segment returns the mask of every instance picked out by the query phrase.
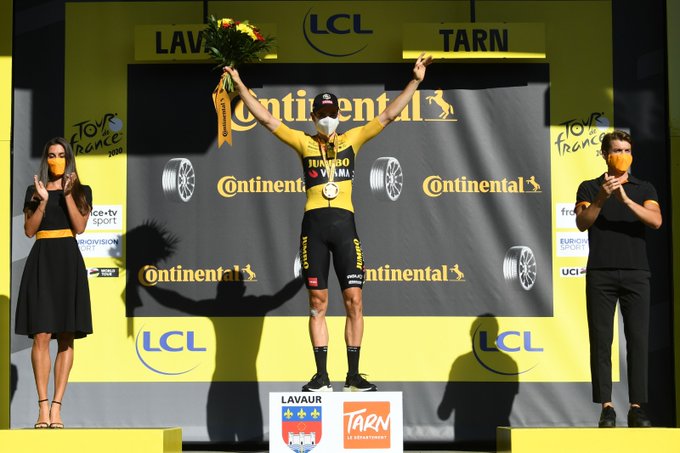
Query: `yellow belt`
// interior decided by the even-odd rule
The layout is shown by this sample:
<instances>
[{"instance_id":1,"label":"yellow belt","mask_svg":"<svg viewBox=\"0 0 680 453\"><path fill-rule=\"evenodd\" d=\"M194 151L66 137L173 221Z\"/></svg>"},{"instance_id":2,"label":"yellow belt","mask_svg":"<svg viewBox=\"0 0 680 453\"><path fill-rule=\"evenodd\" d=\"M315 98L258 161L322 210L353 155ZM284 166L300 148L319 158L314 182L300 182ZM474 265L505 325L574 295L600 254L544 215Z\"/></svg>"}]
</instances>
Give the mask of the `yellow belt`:
<instances>
[{"instance_id":1,"label":"yellow belt","mask_svg":"<svg viewBox=\"0 0 680 453\"><path fill-rule=\"evenodd\" d=\"M60 229L58 230L44 230L36 232L36 239L46 239L57 238L74 237L73 232L69 229Z\"/></svg>"}]
</instances>

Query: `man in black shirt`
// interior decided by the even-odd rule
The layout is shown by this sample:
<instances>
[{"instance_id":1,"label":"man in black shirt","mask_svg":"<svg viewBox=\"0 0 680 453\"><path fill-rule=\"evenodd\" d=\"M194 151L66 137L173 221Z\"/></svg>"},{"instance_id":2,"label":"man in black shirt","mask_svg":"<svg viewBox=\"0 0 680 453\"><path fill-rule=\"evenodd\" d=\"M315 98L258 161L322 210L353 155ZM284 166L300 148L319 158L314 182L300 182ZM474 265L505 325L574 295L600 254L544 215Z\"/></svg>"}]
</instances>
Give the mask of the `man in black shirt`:
<instances>
[{"instance_id":1,"label":"man in black shirt","mask_svg":"<svg viewBox=\"0 0 680 453\"><path fill-rule=\"evenodd\" d=\"M638 179L627 173L632 161L631 136L624 131L615 131L603 137L601 150L608 167L607 173L595 179L582 182L578 189L575 209L577 226L580 231L588 230L589 246L586 280L586 296L590 346L590 360L593 394L593 401L603 405L598 427L616 427L616 416L612 402L612 375L611 352L614 316L617 299L620 303L627 345L627 370L629 382L629 398L628 427L648 427L652 424L640 406L647 398L648 339L649 333L650 275L646 252L645 227L659 229L662 219L656 191L650 183Z\"/></svg>"}]
</instances>

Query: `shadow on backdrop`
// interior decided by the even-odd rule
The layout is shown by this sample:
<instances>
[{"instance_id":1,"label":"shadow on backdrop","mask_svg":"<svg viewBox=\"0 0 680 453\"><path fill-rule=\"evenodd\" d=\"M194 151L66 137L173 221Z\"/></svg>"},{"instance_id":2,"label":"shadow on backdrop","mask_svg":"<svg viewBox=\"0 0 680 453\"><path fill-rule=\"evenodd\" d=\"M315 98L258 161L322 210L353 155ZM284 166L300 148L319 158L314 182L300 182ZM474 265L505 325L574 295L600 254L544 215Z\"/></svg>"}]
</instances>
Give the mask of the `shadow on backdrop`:
<instances>
[{"instance_id":1,"label":"shadow on backdrop","mask_svg":"<svg viewBox=\"0 0 680 453\"><path fill-rule=\"evenodd\" d=\"M10 404L13 400L14 394L15 394L18 387L18 369L15 364L10 364Z\"/></svg>"},{"instance_id":2,"label":"shadow on backdrop","mask_svg":"<svg viewBox=\"0 0 680 453\"><path fill-rule=\"evenodd\" d=\"M153 222L148 222L128 232L126 249L135 251L132 261L128 263L126 312L130 321L134 315L135 309L143 305L139 292L140 287L158 303L166 307L175 309L191 316L210 317L214 324L221 317L242 317L242 321L228 330L215 325L215 368L207 399L207 427L210 441L229 444L242 442L257 444L263 442L263 417L260 399L256 364L260 346L265 315L293 298L304 282L299 278L292 280L273 295L247 296L243 273L239 272L234 281L220 281L217 285L214 299L193 300L174 291L154 286L141 286L138 281L137 274L141 266L157 262L171 256L179 241L166 230ZM228 376L229 382L216 381Z\"/></svg>"},{"instance_id":3,"label":"shadow on backdrop","mask_svg":"<svg viewBox=\"0 0 680 453\"><path fill-rule=\"evenodd\" d=\"M438 417L442 420L448 419L454 413L454 442L457 448L464 448L469 450L496 451L496 426L510 426L510 415L515 397L519 390L517 363L507 354L494 347L499 331L498 321L493 314L484 314L477 317L470 327L471 351L459 357L453 362L444 394L437 411ZM482 382L471 381L471 378L487 380Z\"/></svg>"}]
</instances>

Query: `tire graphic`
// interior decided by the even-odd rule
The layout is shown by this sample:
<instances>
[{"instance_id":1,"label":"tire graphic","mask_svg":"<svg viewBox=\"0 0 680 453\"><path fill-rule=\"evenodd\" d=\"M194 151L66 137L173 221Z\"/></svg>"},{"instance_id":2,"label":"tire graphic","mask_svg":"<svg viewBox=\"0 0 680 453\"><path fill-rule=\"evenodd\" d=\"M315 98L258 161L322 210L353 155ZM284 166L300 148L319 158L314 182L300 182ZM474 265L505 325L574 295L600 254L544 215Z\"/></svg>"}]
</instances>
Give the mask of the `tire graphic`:
<instances>
[{"instance_id":1,"label":"tire graphic","mask_svg":"<svg viewBox=\"0 0 680 453\"><path fill-rule=\"evenodd\" d=\"M179 202L188 202L191 198L194 192L195 186L195 174L194 169L190 161L184 158L175 158L169 160L164 167L162 177L162 189L165 196L168 200Z\"/></svg>"},{"instance_id":2,"label":"tire graphic","mask_svg":"<svg viewBox=\"0 0 680 453\"><path fill-rule=\"evenodd\" d=\"M518 283L522 289L528 291L532 289L536 281L537 275L537 266L535 257L532 250L528 247L524 246L513 246L506 251L503 263L503 272L506 283L513 284Z\"/></svg>"},{"instance_id":3,"label":"tire graphic","mask_svg":"<svg viewBox=\"0 0 680 453\"><path fill-rule=\"evenodd\" d=\"M403 175L402 168L398 160L392 157L382 157L375 160L370 171L370 185L371 191L377 199L387 201L396 201L399 197L403 188Z\"/></svg>"}]
</instances>

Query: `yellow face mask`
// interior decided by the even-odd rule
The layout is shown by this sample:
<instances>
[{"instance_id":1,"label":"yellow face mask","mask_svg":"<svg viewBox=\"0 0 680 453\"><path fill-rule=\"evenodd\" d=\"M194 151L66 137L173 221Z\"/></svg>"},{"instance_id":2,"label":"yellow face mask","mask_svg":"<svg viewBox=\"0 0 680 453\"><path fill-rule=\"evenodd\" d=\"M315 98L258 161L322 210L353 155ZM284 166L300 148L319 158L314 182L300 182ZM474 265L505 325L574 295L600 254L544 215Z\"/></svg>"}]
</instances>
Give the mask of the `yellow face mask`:
<instances>
[{"instance_id":1,"label":"yellow face mask","mask_svg":"<svg viewBox=\"0 0 680 453\"><path fill-rule=\"evenodd\" d=\"M632 154L620 152L621 153L612 153L608 154L607 159L607 163L608 167L616 170L622 173L628 171L632 163L633 159Z\"/></svg>"},{"instance_id":2,"label":"yellow face mask","mask_svg":"<svg viewBox=\"0 0 680 453\"><path fill-rule=\"evenodd\" d=\"M47 163L52 174L57 177L61 177L64 173L66 164L65 162L65 158L61 157L55 157L53 158L48 158Z\"/></svg>"}]
</instances>

